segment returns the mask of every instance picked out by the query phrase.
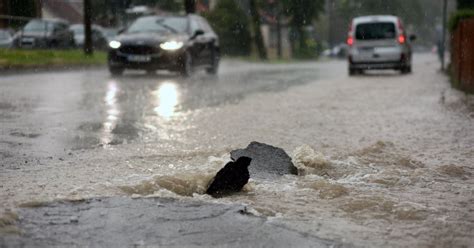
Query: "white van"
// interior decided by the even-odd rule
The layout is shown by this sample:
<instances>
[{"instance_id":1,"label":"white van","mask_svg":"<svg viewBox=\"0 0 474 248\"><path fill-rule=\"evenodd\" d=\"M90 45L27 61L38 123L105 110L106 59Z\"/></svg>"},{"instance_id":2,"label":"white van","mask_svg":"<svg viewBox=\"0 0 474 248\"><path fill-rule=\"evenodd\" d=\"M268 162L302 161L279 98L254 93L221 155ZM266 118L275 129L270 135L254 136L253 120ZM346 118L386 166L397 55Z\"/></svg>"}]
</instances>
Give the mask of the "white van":
<instances>
[{"instance_id":1,"label":"white van","mask_svg":"<svg viewBox=\"0 0 474 248\"><path fill-rule=\"evenodd\" d=\"M402 74L411 73L411 58L412 56L410 44L416 37L412 34L407 40L407 34L399 17L387 15L379 16L366 16L358 17L353 19L348 33L347 43L349 47L348 57L349 67L349 75L353 75L359 73L363 73L364 70L377 69L389 69L400 70Z\"/></svg>"}]
</instances>

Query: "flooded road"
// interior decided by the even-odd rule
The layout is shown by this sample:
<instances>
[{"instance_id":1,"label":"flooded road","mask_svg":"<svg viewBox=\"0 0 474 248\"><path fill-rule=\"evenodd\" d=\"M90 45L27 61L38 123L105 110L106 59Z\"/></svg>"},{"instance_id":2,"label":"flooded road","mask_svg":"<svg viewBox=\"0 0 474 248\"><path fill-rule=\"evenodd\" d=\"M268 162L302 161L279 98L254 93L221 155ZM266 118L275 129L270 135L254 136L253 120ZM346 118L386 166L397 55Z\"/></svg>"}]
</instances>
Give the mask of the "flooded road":
<instances>
[{"instance_id":1,"label":"flooded road","mask_svg":"<svg viewBox=\"0 0 474 248\"><path fill-rule=\"evenodd\" d=\"M146 75L131 73L119 78L111 78L105 70L96 70L2 76L0 80L0 119L1 123L0 144L0 191L2 222L7 223L8 216L17 216L24 223L39 215L18 206L43 206L45 202L60 200L79 201L93 197L118 196L138 198L154 196L200 202L205 210L211 205L246 206L256 216L293 232L296 236L304 234L325 241L320 244L341 244L345 246L396 247L470 247L474 241L474 150L473 99L451 89L445 76L437 72L439 65L433 55L416 55L413 75L405 75L389 72L380 72L348 78L345 61L334 61L287 64L267 64L225 61L218 77L197 74L185 79L170 74ZM215 199L202 194L212 177L229 159L229 151L245 147L254 140L280 147L289 152L300 174L284 176L276 180L251 180L243 192L227 198ZM254 236L253 244L262 245L266 242ZM2 224L1 236L7 237L8 228ZM34 236L35 230L24 227L22 231ZM218 242L226 244L231 241L222 238ZM295 245L304 243L294 238Z\"/></svg>"}]
</instances>

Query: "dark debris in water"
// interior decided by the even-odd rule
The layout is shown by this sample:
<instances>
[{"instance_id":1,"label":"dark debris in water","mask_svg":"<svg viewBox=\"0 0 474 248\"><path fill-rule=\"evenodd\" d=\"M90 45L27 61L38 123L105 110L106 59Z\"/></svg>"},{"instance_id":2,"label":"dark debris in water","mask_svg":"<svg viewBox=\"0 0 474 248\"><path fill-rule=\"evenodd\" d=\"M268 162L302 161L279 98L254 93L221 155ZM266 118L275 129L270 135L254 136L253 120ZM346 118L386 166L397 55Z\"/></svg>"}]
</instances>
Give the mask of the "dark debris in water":
<instances>
[{"instance_id":1,"label":"dark debris in water","mask_svg":"<svg viewBox=\"0 0 474 248\"><path fill-rule=\"evenodd\" d=\"M252 159L244 156L238 158L235 162L232 161L227 163L216 175L207 190L206 193L215 197L220 197L232 193L240 191L248 181L250 177L248 167L250 164Z\"/></svg>"}]
</instances>

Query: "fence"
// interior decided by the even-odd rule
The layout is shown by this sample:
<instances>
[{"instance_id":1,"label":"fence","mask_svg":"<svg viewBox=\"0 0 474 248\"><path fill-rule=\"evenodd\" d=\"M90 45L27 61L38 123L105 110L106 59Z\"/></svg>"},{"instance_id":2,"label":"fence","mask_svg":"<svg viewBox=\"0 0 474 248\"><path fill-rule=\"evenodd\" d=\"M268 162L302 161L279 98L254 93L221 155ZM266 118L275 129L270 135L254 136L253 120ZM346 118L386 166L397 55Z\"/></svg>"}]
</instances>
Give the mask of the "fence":
<instances>
[{"instance_id":1,"label":"fence","mask_svg":"<svg viewBox=\"0 0 474 248\"><path fill-rule=\"evenodd\" d=\"M474 18L461 20L457 27L453 32L451 39L451 71L455 85L461 89L467 91L474 92Z\"/></svg>"}]
</instances>

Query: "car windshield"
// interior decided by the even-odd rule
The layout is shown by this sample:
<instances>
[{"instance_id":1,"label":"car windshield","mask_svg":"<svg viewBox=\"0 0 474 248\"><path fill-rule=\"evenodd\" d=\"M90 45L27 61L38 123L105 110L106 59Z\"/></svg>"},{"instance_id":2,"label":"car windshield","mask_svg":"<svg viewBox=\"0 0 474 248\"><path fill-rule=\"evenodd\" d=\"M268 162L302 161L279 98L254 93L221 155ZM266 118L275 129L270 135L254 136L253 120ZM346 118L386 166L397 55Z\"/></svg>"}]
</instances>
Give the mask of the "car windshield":
<instances>
[{"instance_id":1,"label":"car windshield","mask_svg":"<svg viewBox=\"0 0 474 248\"><path fill-rule=\"evenodd\" d=\"M356 39L361 40L368 40L387 39L391 39L395 38L395 26L393 23L389 22L380 22L378 23L370 23L358 24L356 30Z\"/></svg>"},{"instance_id":2,"label":"car windshield","mask_svg":"<svg viewBox=\"0 0 474 248\"><path fill-rule=\"evenodd\" d=\"M24 31L50 31L53 29L53 25L51 23L39 20L32 20L34 21L30 21L24 28Z\"/></svg>"},{"instance_id":3,"label":"car windshield","mask_svg":"<svg viewBox=\"0 0 474 248\"><path fill-rule=\"evenodd\" d=\"M144 17L136 20L127 30L128 33L156 32L163 32L182 33L187 31L187 19L184 17Z\"/></svg>"}]
</instances>

